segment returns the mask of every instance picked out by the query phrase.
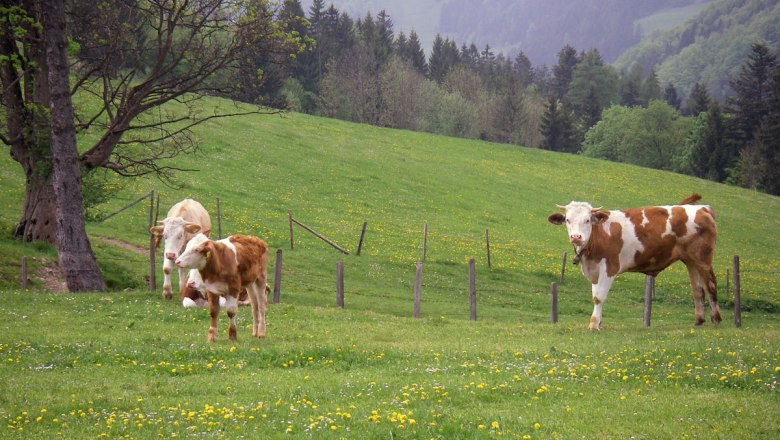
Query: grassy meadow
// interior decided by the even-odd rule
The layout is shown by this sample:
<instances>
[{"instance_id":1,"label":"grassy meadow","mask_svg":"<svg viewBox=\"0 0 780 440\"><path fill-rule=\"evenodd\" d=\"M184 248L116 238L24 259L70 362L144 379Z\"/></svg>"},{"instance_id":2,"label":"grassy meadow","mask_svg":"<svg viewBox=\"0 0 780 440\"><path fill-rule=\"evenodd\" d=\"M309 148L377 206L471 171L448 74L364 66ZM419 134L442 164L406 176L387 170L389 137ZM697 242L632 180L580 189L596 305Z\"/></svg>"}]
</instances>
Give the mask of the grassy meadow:
<instances>
[{"instance_id":1,"label":"grassy meadow","mask_svg":"<svg viewBox=\"0 0 780 440\"><path fill-rule=\"evenodd\" d=\"M0 323L0 431L2 438L294 438L776 438L780 433L780 400L777 389L780 372L780 249L768 244L779 223L780 198L668 173L544 151L365 126L296 114L213 120L196 129L199 151L174 163L192 172L178 173L176 189L150 179L123 181L120 196L98 209L105 215L154 189L161 198L160 216L185 196L199 200L210 210L216 236L216 198L220 199L223 236L245 232L266 239L272 250L268 275L273 278L275 249L283 249L281 302L270 306L266 340L252 340L250 309L240 308L238 342L227 342L225 315L220 318L219 341L207 344L208 315L205 309L184 309L175 301L162 301L160 268L157 292L147 291L148 257L108 240L148 247L148 200L106 221L88 223L92 245L112 291L105 293L75 294L47 292L38 280L25 292L17 287L19 259L26 254L31 270L40 270L57 255L50 247L17 243L9 238L22 204L24 175L8 155L0 157L0 247L0 313L7 318ZM559 277L562 253L570 250L564 231L545 220L558 204L580 199L607 208L675 203L695 192L715 208L719 229L715 264L724 323L695 327L686 269L679 263L658 276L651 328L642 327L643 274L625 274L617 279L605 306L602 332L587 332L591 287L570 263L560 288L559 324L549 323L549 288ZM734 328L732 299L724 282L734 254L741 257L743 328ZM415 263L422 259L422 231L427 223L428 235L420 320L412 318ZM288 213L350 251L346 256L296 226L294 250L290 250ZM477 322L469 321L467 261L476 259ZM345 267L345 310L335 307L335 265L342 260ZM368 225L361 256L355 255L363 221ZM487 268L485 229L490 232L491 268ZM233 105L217 99L206 101L211 107Z\"/></svg>"}]
</instances>

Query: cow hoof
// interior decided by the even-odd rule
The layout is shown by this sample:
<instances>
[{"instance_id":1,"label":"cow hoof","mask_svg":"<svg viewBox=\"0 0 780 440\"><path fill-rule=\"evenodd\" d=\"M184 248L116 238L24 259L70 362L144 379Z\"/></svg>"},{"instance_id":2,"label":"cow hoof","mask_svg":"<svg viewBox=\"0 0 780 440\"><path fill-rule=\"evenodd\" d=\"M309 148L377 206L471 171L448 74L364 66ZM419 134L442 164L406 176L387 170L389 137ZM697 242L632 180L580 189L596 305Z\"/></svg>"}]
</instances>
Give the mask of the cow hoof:
<instances>
[{"instance_id":1,"label":"cow hoof","mask_svg":"<svg viewBox=\"0 0 780 440\"><path fill-rule=\"evenodd\" d=\"M164 287L163 293L164 299L168 300L172 299L172 292L170 287Z\"/></svg>"}]
</instances>

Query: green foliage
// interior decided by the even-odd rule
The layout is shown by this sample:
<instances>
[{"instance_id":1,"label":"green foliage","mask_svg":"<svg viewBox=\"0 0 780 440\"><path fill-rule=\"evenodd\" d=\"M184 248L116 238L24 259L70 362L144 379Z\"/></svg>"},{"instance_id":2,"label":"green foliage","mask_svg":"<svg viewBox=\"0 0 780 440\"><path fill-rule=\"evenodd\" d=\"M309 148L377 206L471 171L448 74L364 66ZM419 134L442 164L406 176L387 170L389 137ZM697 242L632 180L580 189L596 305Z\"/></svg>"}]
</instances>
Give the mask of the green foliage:
<instances>
[{"instance_id":1,"label":"green foliage","mask_svg":"<svg viewBox=\"0 0 780 440\"><path fill-rule=\"evenodd\" d=\"M593 127L601 118L601 113L603 109L618 101L618 77L613 67L605 65L598 51L592 50L584 55L574 70L568 89L567 97L571 104L573 112L582 122L585 128Z\"/></svg>"},{"instance_id":2,"label":"green foliage","mask_svg":"<svg viewBox=\"0 0 780 440\"><path fill-rule=\"evenodd\" d=\"M656 68L660 83L673 83L683 95L688 95L696 83L700 83L710 91L714 98L721 100L730 93L728 83L744 62L752 44L761 41L776 50L780 45L780 34L777 30L777 24L780 20L780 4L774 1L758 0L725 0L712 3L694 19L690 20L683 26L644 40L621 55L614 64L619 71L639 62L647 69Z\"/></svg>"},{"instance_id":3,"label":"green foliage","mask_svg":"<svg viewBox=\"0 0 780 440\"><path fill-rule=\"evenodd\" d=\"M692 120L682 116L673 108L663 101L656 100L651 102L648 108L615 106L605 110L602 120L587 132L583 144L582 153L587 156L595 157L653 168L681 172L688 171L689 153L679 141L690 131Z\"/></svg>"}]
</instances>

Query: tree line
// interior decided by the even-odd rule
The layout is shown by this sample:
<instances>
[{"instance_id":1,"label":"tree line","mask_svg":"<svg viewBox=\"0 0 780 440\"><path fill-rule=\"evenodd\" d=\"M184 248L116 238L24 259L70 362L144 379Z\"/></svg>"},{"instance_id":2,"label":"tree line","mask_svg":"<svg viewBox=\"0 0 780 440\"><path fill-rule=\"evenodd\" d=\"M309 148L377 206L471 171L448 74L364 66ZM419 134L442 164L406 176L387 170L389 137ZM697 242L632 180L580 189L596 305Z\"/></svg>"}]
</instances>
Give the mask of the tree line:
<instances>
[{"instance_id":1,"label":"tree line","mask_svg":"<svg viewBox=\"0 0 780 440\"><path fill-rule=\"evenodd\" d=\"M533 65L522 51L512 57L493 51L489 45L463 44L437 34L427 57L415 31L395 33L390 15L384 10L354 20L323 0L314 0L306 13L298 0L286 0L281 8L301 26L294 30L317 43L296 57L287 68L265 72L263 90L256 96L264 102L302 112L381 126L513 144L577 154L657 168L780 194L778 131L778 57L763 43L754 43L738 73L729 82L732 93L719 102L702 83L696 83L687 97L682 97L673 83L660 84L656 73L637 63L623 72L606 63L597 49L579 51L568 44L557 53L557 63L551 67Z\"/></svg>"}]
</instances>

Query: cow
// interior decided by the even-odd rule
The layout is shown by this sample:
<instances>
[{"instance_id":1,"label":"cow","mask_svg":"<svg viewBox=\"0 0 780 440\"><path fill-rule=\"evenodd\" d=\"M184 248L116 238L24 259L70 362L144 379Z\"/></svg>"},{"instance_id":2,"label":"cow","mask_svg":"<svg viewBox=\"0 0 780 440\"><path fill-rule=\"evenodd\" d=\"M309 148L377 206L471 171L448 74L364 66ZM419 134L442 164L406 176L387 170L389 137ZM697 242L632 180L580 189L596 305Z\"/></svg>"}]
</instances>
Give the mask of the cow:
<instances>
[{"instance_id":1,"label":"cow","mask_svg":"<svg viewBox=\"0 0 780 440\"><path fill-rule=\"evenodd\" d=\"M172 299L171 274L175 260L184 249L187 243L198 233L202 233L208 236L211 230L211 221L208 213L200 203L192 199L187 198L177 203L169 210L166 218L161 221L162 225L153 226L149 231L156 236L155 247L159 244L160 239L164 237L165 243L163 265L164 280L163 285L163 298ZM185 273L181 267L178 271L179 279L179 292L184 288Z\"/></svg>"},{"instance_id":2,"label":"cow","mask_svg":"<svg viewBox=\"0 0 780 440\"><path fill-rule=\"evenodd\" d=\"M593 312L589 324L589 330L600 330L603 306L615 277L622 272L638 272L654 276L678 260L683 262L688 270L694 303L695 326L704 323L704 295L708 297L711 310L711 321L717 325L721 320L717 297L716 279L712 267L717 231L713 209L707 205L693 205L702 198L697 193L675 205L671 206L653 206L621 210L606 210L592 207L589 203L573 201L566 206L556 205L563 213L552 213L547 220L556 225L566 224L569 240L575 248L574 264L581 263L582 274L592 283Z\"/></svg>"},{"instance_id":3,"label":"cow","mask_svg":"<svg viewBox=\"0 0 780 440\"><path fill-rule=\"evenodd\" d=\"M175 262L178 267L183 268L197 269L207 293L211 320L208 335L208 342L216 341L220 297L225 297L225 308L230 321L228 332L228 340L237 340L235 320L238 304L238 296L242 288L246 288L252 308L253 324L253 337L264 338L266 334L265 316L267 307L267 270L268 246L264 241L254 236L242 235L235 235L219 241L213 241L203 234L198 234L187 243L184 250Z\"/></svg>"},{"instance_id":4,"label":"cow","mask_svg":"<svg viewBox=\"0 0 780 440\"><path fill-rule=\"evenodd\" d=\"M208 305L207 294L201 275L197 269L190 269L185 283L180 293L180 300L184 308L205 307ZM242 289L238 297L238 306L250 305L247 289ZM225 299L223 295L219 298L220 307L225 307Z\"/></svg>"}]
</instances>

